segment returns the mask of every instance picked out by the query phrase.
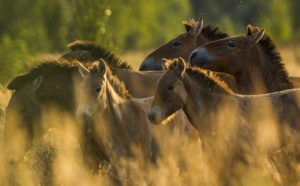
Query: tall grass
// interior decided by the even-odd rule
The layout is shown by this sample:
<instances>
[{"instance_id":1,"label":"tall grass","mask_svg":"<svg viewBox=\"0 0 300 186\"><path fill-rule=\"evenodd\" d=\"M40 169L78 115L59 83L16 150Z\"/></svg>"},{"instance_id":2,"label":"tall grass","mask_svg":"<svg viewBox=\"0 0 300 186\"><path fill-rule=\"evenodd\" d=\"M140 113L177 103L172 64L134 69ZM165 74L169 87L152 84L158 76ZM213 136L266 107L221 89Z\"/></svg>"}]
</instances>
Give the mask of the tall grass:
<instances>
[{"instance_id":1,"label":"tall grass","mask_svg":"<svg viewBox=\"0 0 300 186\"><path fill-rule=\"evenodd\" d=\"M175 131L171 133L159 129L164 126L152 126L157 132L155 135L161 149L160 156L154 165L147 162L140 156L138 149L136 152L136 158L128 159L122 159L121 163L125 168L119 174L120 182L124 185L135 185L139 186L144 185L163 186L208 185L217 186L221 184L222 176L228 174L231 169L230 165L224 163L230 159L226 155L233 144L240 140L234 137L235 141L229 141L222 137L227 136L230 132L234 133L234 127L229 127L226 122L232 117L236 117L233 110L226 109L226 104L222 111L214 121L220 124L216 131L220 131L221 136L216 135L211 137L215 140L211 144L203 149L201 144L194 142L180 131ZM78 125L71 116L54 110L45 112L42 122L37 125L50 126L39 139L35 141L32 147L24 153L17 163L13 164L7 161L7 157L13 154L6 154L3 145L0 146L0 185L112 185L115 183L111 178L110 165L101 162L98 172L93 173L88 169L84 163L82 151L76 131L73 127ZM278 185L277 181L284 178L287 175L283 175L279 178L280 169L278 173L273 164L266 163L265 154L276 143L277 135L277 122L271 114L267 117L255 112L253 122L259 123L256 130L254 145L244 144L243 148L247 148L246 158L251 164L241 164L235 168L236 176L231 177L233 185L246 185L267 186ZM298 59L297 55L289 50L283 50L282 55L285 61L289 61L286 65L291 75L300 77L300 68L295 60ZM134 61L134 67L138 68L139 62L147 55L138 55L135 53L131 56L127 55L123 58L129 62ZM4 89L0 94L0 104L3 111L10 98L11 93ZM279 163L280 161L288 157L278 155L277 159ZM264 106L268 109L267 104L258 103L254 106ZM1 142L6 144L1 135ZM3 130L3 123L1 123L0 129ZM295 165L296 169L299 170L299 165ZM298 172L296 177L300 178L300 174ZM21 140L18 145L23 145ZM290 58L294 56L291 60L285 60ZM14 138L18 139L17 134Z\"/></svg>"}]
</instances>

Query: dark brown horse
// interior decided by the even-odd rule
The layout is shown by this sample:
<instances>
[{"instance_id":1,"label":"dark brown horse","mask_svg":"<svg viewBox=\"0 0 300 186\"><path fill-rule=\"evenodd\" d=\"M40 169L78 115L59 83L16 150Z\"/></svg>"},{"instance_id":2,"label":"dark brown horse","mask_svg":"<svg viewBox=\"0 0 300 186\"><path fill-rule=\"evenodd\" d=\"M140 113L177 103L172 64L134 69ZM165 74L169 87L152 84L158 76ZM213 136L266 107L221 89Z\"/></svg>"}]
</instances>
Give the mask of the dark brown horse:
<instances>
[{"instance_id":1,"label":"dark brown horse","mask_svg":"<svg viewBox=\"0 0 300 186\"><path fill-rule=\"evenodd\" d=\"M290 80L281 58L280 54L274 42L269 35L265 33L263 29L259 31L249 25L247 28L248 32L246 36L239 36L222 39L205 44L194 50L190 56L189 63L194 66L198 66L203 68L226 73L233 75L237 83L238 92L242 94L257 94L269 92L273 92L293 88L293 84Z\"/></svg>"},{"instance_id":2,"label":"dark brown horse","mask_svg":"<svg viewBox=\"0 0 300 186\"><path fill-rule=\"evenodd\" d=\"M185 26L186 32L179 35L163 45L157 49L147 56L141 64L139 68L140 71L158 70L162 70L162 65L165 61L162 58L171 59L181 57L187 61L190 54L193 50L202 45L211 41L212 41L228 37L228 35L219 31L218 27L207 26L203 28L203 20L201 17L198 21L193 20L183 22L184 26Z\"/></svg>"},{"instance_id":3,"label":"dark brown horse","mask_svg":"<svg viewBox=\"0 0 300 186\"><path fill-rule=\"evenodd\" d=\"M231 92L225 84L216 78L207 76L204 70L197 68L187 68L185 62L180 58L169 65L169 70L166 71L159 81L157 90L148 116L151 122L155 124L159 124L177 111L182 108L195 128L199 131L200 136L203 141L206 152L211 155L213 161L212 166L216 166L215 168L221 179L225 179L225 183L230 180L226 175L230 170L236 171L235 167L231 167L236 164L241 165L235 160L242 160L241 162L248 162L257 163L254 157L263 157L269 156L277 149L290 146L292 153L282 159L282 161L289 161L291 157L299 155L299 151L292 148L298 145L300 130L300 109L298 105L297 98L300 94L300 90L296 89L288 90L270 94L256 95L251 96L235 94ZM283 172L282 177L291 176L292 172ZM268 143L257 143L265 138L268 138ZM290 183L296 181L289 178L284 180ZM259 156L255 156L255 153L261 154Z\"/></svg>"},{"instance_id":4,"label":"dark brown horse","mask_svg":"<svg viewBox=\"0 0 300 186\"><path fill-rule=\"evenodd\" d=\"M80 104L77 110L76 115L84 120L86 125L91 127L91 135L100 147L104 149L110 162L115 166L119 168L123 166L122 164L130 161L131 158L142 158L142 160L150 160L155 154L156 147L153 142L152 126L147 117L147 113L150 108L153 97L139 99L131 96L122 82L110 71L105 62L101 58L100 62L95 62L93 66L88 69L81 65L79 66L79 70L84 78L84 79L80 85L81 99ZM176 126L181 126L189 122L182 111L172 118L168 123L172 124ZM126 161L122 163L122 158L125 158ZM138 157L141 152L142 157Z\"/></svg>"}]
</instances>

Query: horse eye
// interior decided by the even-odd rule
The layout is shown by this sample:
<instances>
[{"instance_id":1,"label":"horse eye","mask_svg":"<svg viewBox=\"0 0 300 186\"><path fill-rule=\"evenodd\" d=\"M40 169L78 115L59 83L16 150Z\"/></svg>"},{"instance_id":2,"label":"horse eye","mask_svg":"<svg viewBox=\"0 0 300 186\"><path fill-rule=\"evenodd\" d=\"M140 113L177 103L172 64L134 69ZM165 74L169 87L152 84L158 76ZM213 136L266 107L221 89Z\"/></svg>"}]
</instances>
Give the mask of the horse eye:
<instances>
[{"instance_id":1,"label":"horse eye","mask_svg":"<svg viewBox=\"0 0 300 186\"><path fill-rule=\"evenodd\" d=\"M228 46L233 48L237 46L236 45L234 41L229 41L228 44Z\"/></svg>"},{"instance_id":2,"label":"horse eye","mask_svg":"<svg viewBox=\"0 0 300 186\"><path fill-rule=\"evenodd\" d=\"M181 46L181 43L180 43L176 41L175 40L172 44L173 49L174 48L177 48Z\"/></svg>"},{"instance_id":3,"label":"horse eye","mask_svg":"<svg viewBox=\"0 0 300 186\"><path fill-rule=\"evenodd\" d=\"M98 88L97 86L96 91L98 94L101 90L101 88L99 87Z\"/></svg>"},{"instance_id":4,"label":"horse eye","mask_svg":"<svg viewBox=\"0 0 300 186\"><path fill-rule=\"evenodd\" d=\"M168 90L173 90L175 87L172 85L168 87Z\"/></svg>"}]
</instances>

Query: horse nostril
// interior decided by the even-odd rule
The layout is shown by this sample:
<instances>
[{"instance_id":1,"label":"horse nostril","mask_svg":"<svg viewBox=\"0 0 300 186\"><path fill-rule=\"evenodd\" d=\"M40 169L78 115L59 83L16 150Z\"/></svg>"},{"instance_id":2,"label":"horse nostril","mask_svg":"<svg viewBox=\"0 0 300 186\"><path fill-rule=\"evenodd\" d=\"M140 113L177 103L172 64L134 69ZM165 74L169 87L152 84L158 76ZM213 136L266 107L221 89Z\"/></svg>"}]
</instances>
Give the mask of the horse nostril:
<instances>
[{"instance_id":1,"label":"horse nostril","mask_svg":"<svg viewBox=\"0 0 300 186\"><path fill-rule=\"evenodd\" d=\"M191 62L193 62L194 58L197 56L197 52L192 52L192 53L189 58L189 63L192 64Z\"/></svg>"},{"instance_id":2,"label":"horse nostril","mask_svg":"<svg viewBox=\"0 0 300 186\"><path fill-rule=\"evenodd\" d=\"M146 65L145 64L141 64L140 68L139 66L139 71L144 71L146 67Z\"/></svg>"}]
</instances>

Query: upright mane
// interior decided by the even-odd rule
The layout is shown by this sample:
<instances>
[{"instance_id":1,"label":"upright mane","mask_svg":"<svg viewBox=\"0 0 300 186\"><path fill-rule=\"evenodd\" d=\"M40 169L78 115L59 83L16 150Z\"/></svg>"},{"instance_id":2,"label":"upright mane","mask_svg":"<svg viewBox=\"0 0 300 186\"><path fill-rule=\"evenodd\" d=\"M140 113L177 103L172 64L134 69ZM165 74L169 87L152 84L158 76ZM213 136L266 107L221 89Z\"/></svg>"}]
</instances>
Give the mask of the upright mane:
<instances>
[{"instance_id":1,"label":"upright mane","mask_svg":"<svg viewBox=\"0 0 300 186\"><path fill-rule=\"evenodd\" d=\"M120 97L124 98L125 99L129 97L131 97L130 96L123 81L120 81L119 78L112 74L112 73L110 69L111 68L107 68L107 74L106 72L107 79L111 85ZM98 71L98 65L95 63L93 63L92 67L89 68L91 74L92 73L97 73Z\"/></svg>"},{"instance_id":2,"label":"upright mane","mask_svg":"<svg viewBox=\"0 0 300 186\"><path fill-rule=\"evenodd\" d=\"M109 66L110 68L127 69L133 69L131 65L127 62L120 59L115 55L104 48L94 43L89 41L84 41L78 40L68 44L68 46L71 51L61 56L61 58L67 59L70 60L78 60L81 62L93 62L100 59L101 58L103 58Z\"/></svg>"},{"instance_id":3,"label":"upright mane","mask_svg":"<svg viewBox=\"0 0 300 186\"><path fill-rule=\"evenodd\" d=\"M41 75L48 76L46 75L61 74L68 74L73 73L75 68L77 64L69 61L56 59L52 58L54 59L46 59L46 60L34 65L30 70L29 72L23 75L17 76L12 82L8 84L7 88L11 90L17 90L22 87L24 83L32 81Z\"/></svg>"},{"instance_id":4,"label":"upright mane","mask_svg":"<svg viewBox=\"0 0 300 186\"><path fill-rule=\"evenodd\" d=\"M210 25L206 25L208 26L203 27L201 33L203 35L207 38L211 39L212 40L222 39L230 36L226 33L220 31L219 27L217 27ZM197 22L193 19L188 20L190 21L183 21L183 23L186 29L186 31L188 31L192 28L193 28L196 23Z\"/></svg>"},{"instance_id":5,"label":"upright mane","mask_svg":"<svg viewBox=\"0 0 300 186\"><path fill-rule=\"evenodd\" d=\"M213 73L212 73L208 70L203 69L198 67L195 67L187 66L185 73L189 76L191 80L193 80L197 82L201 82L201 85L198 86L200 86L205 85L208 89L213 91L215 90L219 92L222 92L226 94L233 94L232 90L228 87L226 83ZM176 67L178 63L178 59L175 59L167 61L166 68L171 69L177 68Z\"/></svg>"},{"instance_id":6,"label":"upright mane","mask_svg":"<svg viewBox=\"0 0 300 186\"><path fill-rule=\"evenodd\" d=\"M288 73L283 63L282 62L282 58L280 54L276 45L270 36L271 35L265 34L263 38L260 40L259 44L261 47L265 55L269 57L269 60L266 60L264 61L269 63L265 64L263 71L263 76L267 76L270 72L270 68L271 68L273 73L276 73L276 77L286 82L288 82Z\"/></svg>"}]
</instances>

